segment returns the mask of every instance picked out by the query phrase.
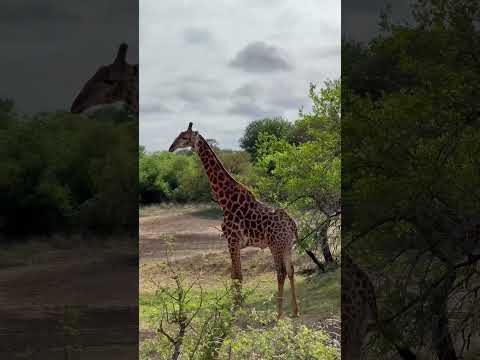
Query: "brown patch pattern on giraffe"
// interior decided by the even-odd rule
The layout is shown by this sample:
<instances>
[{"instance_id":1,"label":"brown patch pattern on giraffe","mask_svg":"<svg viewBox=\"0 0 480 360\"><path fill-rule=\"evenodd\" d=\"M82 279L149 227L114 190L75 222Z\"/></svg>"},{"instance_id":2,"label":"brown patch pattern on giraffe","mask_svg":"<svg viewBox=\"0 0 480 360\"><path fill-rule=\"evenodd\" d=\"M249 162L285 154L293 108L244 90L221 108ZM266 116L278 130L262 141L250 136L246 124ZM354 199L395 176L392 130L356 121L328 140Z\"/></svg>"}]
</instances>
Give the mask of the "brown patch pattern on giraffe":
<instances>
[{"instance_id":1,"label":"brown patch pattern on giraffe","mask_svg":"<svg viewBox=\"0 0 480 360\"><path fill-rule=\"evenodd\" d=\"M270 249L274 260L278 283L277 306L278 317L282 317L283 289L285 280L288 275L292 292L292 306L294 315L299 314L294 281L294 268L292 262L292 248L297 236L296 222L283 210L273 208L258 201L250 190L238 182L230 175L205 139L196 132L192 131L191 122L187 130L180 133L170 147L169 151L174 151L179 148L192 147L199 157L207 174L210 186L215 199L223 210L224 216L222 227L223 234L227 240L232 263L232 279L242 281L240 254L241 249L250 246Z\"/></svg>"},{"instance_id":2,"label":"brown patch pattern on giraffe","mask_svg":"<svg viewBox=\"0 0 480 360\"><path fill-rule=\"evenodd\" d=\"M341 296L342 318L341 336L342 342L342 358L349 359L361 359L364 355L364 348L370 332L377 323L377 308L374 288L367 274L354 263L348 255L344 253L342 256L342 289Z\"/></svg>"}]
</instances>

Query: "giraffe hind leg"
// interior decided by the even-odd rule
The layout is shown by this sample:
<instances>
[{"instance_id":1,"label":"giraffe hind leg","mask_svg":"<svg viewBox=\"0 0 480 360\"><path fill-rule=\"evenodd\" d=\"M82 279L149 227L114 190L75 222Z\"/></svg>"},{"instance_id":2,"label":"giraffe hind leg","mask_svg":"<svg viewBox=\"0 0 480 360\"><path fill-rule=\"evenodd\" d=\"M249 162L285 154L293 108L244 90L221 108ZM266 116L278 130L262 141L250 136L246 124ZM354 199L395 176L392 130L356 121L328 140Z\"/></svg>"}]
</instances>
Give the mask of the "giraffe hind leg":
<instances>
[{"instance_id":1,"label":"giraffe hind leg","mask_svg":"<svg viewBox=\"0 0 480 360\"><path fill-rule=\"evenodd\" d=\"M299 310L298 304L297 301L296 291L294 277L294 267L292 262L291 253L290 251L286 256L285 261L286 265L286 269L290 284L292 300L292 307L293 315L294 317L298 316Z\"/></svg>"},{"instance_id":2,"label":"giraffe hind leg","mask_svg":"<svg viewBox=\"0 0 480 360\"><path fill-rule=\"evenodd\" d=\"M277 281L278 285L277 302L277 315L278 319L282 318L283 314L283 296L284 284L286 277L286 270L284 266L280 266L280 267L277 271Z\"/></svg>"},{"instance_id":3,"label":"giraffe hind leg","mask_svg":"<svg viewBox=\"0 0 480 360\"><path fill-rule=\"evenodd\" d=\"M277 292L277 318L280 319L283 314L283 295L284 285L287 273L284 260L282 255L277 252L273 250L272 253L274 260L277 278L278 291Z\"/></svg>"}]
</instances>

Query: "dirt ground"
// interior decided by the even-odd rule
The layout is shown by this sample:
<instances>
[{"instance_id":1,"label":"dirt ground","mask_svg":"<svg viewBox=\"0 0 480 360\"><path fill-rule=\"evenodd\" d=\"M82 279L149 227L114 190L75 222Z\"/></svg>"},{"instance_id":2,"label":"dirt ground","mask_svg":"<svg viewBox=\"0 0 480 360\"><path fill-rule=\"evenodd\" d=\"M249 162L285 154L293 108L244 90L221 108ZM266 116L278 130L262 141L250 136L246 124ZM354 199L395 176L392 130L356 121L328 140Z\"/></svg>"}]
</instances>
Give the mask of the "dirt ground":
<instances>
[{"instance_id":1,"label":"dirt ground","mask_svg":"<svg viewBox=\"0 0 480 360\"><path fill-rule=\"evenodd\" d=\"M138 326L138 306L137 302L138 282L138 261L135 247L132 242L117 239L111 244L104 244L97 246L86 245L84 239L60 239L63 245L59 247L52 245L52 239L33 239L21 245L0 249L0 359L56 359L77 358L100 359L130 359L136 356L138 348L135 340Z\"/></svg>"},{"instance_id":2,"label":"dirt ground","mask_svg":"<svg viewBox=\"0 0 480 360\"><path fill-rule=\"evenodd\" d=\"M180 209L168 208L161 211L157 210L155 215L148 215L144 216L139 219L139 240L140 262L143 262L154 259L165 259L167 247L166 245L169 237L173 240L172 244L171 255L172 259L179 259L189 257L204 253L222 252L226 250L226 245L225 240L220 237L221 214L217 213L212 213L210 209L199 209L195 207Z\"/></svg>"},{"instance_id":3,"label":"dirt ground","mask_svg":"<svg viewBox=\"0 0 480 360\"><path fill-rule=\"evenodd\" d=\"M153 208L149 211L145 211L139 222L140 242L139 246L140 256L140 292L147 290L144 286L145 265L153 264L164 261L168 253L169 259L186 269L202 269L202 271L209 271L207 278L211 280L217 277L228 277L230 270L230 258L225 238L221 237L220 227L222 220L222 215L221 211L211 207L198 205L184 208ZM274 270L269 249L247 248L241 250L242 269L244 276L269 272ZM158 278L163 274L156 274Z\"/></svg>"}]
</instances>

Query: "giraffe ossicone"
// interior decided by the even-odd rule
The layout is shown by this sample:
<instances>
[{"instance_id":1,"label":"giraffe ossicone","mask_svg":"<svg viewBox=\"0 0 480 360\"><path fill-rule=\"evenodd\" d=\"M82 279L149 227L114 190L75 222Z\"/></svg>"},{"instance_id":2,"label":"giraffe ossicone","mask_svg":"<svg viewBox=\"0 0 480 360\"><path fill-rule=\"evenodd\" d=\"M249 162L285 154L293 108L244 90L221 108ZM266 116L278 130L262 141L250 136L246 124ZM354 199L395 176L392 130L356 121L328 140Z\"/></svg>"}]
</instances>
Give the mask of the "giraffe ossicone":
<instances>
[{"instance_id":1,"label":"giraffe ossicone","mask_svg":"<svg viewBox=\"0 0 480 360\"><path fill-rule=\"evenodd\" d=\"M276 270L278 287L277 300L277 308L278 318L282 316L284 282L288 276L291 288L293 316L297 316L299 311L294 280L294 268L292 260L292 248L297 238L297 230L295 221L282 209L276 209L260 202L246 186L236 181L226 169L207 141L196 131L192 129L193 124L190 122L187 130L180 133L173 142L169 149L170 153L178 149L191 147L193 151L197 153L205 169L214 198L222 209L224 214L222 226L222 232L227 241L232 264L231 275L233 281L241 284L242 278L240 252L241 248L250 247L269 248L272 254Z\"/></svg>"}]
</instances>

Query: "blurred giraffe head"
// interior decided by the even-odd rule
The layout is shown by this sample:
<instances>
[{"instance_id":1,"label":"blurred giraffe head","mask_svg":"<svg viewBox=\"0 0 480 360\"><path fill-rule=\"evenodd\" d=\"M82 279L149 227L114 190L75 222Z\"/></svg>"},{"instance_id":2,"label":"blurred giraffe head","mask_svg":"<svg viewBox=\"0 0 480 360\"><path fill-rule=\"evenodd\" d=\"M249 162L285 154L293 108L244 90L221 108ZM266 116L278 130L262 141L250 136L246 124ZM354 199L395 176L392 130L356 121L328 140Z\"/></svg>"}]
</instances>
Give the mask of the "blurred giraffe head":
<instances>
[{"instance_id":1,"label":"blurred giraffe head","mask_svg":"<svg viewBox=\"0 0 480 360\"><path fill-rule=\"evenodd\" d=\"M190 122L188 127L186 131L181 132L176 138L172 144L169 149L170 153L178 149L186 148L191 147L195 147L196 137L197 139L198 132L194 132L192 129L193 124Z\"/></svg>"},{"instance_id":2,"label":"blurred giraffe head","mask_svg":"<svg viewBox=\"0 0 480 360\"><path fill-rule=\"evenodd\" d=\"M75 99L71 107L71 113L81 113L95 106L111 104L118 102L124 102L131 111L138 113L138 65L131 65L126 62L126 57L128 46L124 43L119 46L115 60L112 64L105 66L101 66L91 78L86 83Z\"/></svg>"}]
</instances>

